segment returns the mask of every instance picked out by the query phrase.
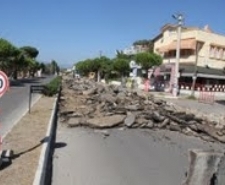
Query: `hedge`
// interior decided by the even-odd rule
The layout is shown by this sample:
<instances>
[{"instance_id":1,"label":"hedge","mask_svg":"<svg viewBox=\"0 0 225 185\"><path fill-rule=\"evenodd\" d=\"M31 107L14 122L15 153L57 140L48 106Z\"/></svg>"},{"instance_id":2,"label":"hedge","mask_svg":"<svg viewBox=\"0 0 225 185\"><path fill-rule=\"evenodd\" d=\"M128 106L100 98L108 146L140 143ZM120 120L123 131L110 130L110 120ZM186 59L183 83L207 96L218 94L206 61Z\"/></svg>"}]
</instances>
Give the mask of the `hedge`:
<instances>
[{"instance_id":1,"label":"hedge","mask_svg":"<svg viewBox=\"0 0 225 185\"><path fill-rule=\"evenodd\" d=\"M44 86L43 94L46 96L53 96L58 93L59 90L61 85L61 78L62 77L58 76L56 77L47 84Z\"/></svg>"}]
</instances>

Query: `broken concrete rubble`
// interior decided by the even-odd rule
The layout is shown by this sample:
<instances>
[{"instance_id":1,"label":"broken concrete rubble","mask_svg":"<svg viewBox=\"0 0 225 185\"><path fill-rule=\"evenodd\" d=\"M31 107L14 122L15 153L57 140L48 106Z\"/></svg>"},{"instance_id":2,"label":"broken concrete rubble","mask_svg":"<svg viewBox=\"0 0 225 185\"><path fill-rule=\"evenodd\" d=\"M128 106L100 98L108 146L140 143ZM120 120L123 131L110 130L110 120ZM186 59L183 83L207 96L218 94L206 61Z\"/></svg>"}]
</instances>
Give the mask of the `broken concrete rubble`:
<instances>
[{"instance_id":1,"label":"broken concrete rubble","mask_svg":"<svg viewBox=\"0 0 225 185\"><path fill-rule=\"evenodd\" d=\"M90 119L88 119L86 123L88 123L86 124L95 128L108 128L117 126L123 123L125 116L126 115L111 115L113 116L108 116L98 117Z\"/></svg>"},{"instance_id":2,"label":"broken concrete rubble","mask_svg":"<svg viewBox=\"0 0 225 185\"><path fill-rule=\"evenodd\" d=\"M62 90L63 101L60 101L60 115L61 121L68 125L69 127L84 126L101 129L116 127L138 128L157 129L167 129L180 132L189 136L194 136L209 141L219 141L225 143L225 132L224 127L220 127L211 120L198 116L172 104L169 104L163 100L154 98L152 94L144 92L140 90L129 89L122 86L109 85L88 80L89 79L82 79L78 81L74 79L63 79Z\"/></svg>"},{"instance_id":3,"label":"broken concrete rubble","mask_svg":"<svg viewBox=\"0 0 225 185\"><path fill-rule=\"evenodd\" d=\"M127 127L131 127L135 122L135 115L131 113L128 113L128 114L125 120L124 119L124 123Z\"/></svg>"}]
</instances>

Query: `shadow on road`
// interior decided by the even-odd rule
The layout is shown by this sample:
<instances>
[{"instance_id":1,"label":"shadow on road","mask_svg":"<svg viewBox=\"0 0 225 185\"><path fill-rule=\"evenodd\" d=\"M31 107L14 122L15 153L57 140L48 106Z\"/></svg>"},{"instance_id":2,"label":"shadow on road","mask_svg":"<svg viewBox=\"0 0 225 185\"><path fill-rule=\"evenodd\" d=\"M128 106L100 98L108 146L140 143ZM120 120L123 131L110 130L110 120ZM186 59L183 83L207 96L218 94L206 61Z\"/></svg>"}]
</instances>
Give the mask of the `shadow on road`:
<instances>
[{"instance_id":1,"label":"shadow on road","mask_svg":"<svg viewBox=\"0 0 225 185\"><path fill-rule=\"evenodd\" d=\"M216 100L215 102L222 105L225 105L225 100Z\"/></svg>"},{"instance_id":2,"label":"shadow on road","mask_svg":"<svg viewBox=\"0 0 225 185\"><path fill-rule=\"evenodd\" d=\"M54 149L57 149L62 148L67 146L67 144L63 142L56 142L54 145Z\"/></svg>"},{"instance_id":3,"label":"shadow on road","mask_svg":"<svg viewBox=\"0 0 225 185\"><path fill-rule=\"evenodd\" d=\"M19 153L13 154L12 157L5 159L0 167L0 171L3 170L8 167L12 164L14 163L12 161L20 157L25 154L26 154L34 150L42 145L43 143L48 142L49 142L50 137L49 139L49 137L46 137L42 139L39 143L32 147ZM63 142L56 142L55 144L54 142L53 148L56 149L62 148L67 146L67 144Z\"/></svg>"},{"instance_id":4,"label":"shadow on road","mask_svg":"<svg viewBox=\"0 0 225 185\"><path fill-rule=\"evenodd\" d=\"M39 143L32 147L27 149L28 150L23 151L19 153L14 154L9 158L8 158L4 161L3 162L1 166L0 167L0 171L3 170L12 164L12 160L14 160L25 154L30 152L41 146L42 144L49 141L49 137L46 137L42 139Z\"/></svg>"}]
</instances>

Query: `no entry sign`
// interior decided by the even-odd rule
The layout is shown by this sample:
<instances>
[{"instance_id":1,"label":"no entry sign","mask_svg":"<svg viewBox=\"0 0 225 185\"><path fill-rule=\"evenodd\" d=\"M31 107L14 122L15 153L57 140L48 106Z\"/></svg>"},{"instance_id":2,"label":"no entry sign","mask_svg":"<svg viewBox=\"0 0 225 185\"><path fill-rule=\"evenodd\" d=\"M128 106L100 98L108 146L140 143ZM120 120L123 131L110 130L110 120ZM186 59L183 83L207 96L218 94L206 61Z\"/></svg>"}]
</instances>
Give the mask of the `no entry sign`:
<instances>
[{"instance_id":1,"label":"no entry sign","mask_svg":"<svg viewBox=\"0 0 225 185\"><path fill-rule=\"evenodd\" d=\"M2 71L0 71L0 97L4 95L4 94L8 89L9 85L9 81L7 75Z\"/></svg>"}]
</instances>

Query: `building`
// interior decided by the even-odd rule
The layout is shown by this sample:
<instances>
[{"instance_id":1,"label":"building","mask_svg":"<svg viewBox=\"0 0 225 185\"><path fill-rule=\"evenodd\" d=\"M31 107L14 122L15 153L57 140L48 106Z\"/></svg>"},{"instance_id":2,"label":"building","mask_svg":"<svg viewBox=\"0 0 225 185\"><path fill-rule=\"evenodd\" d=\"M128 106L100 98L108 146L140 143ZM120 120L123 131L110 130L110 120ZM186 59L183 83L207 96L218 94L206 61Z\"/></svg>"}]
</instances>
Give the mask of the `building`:
<instances>
[{"instance_id":1,"label":"building","mask_svg":"<svg viewBox=\"0 0 225 185\"><path fill-rule=\"evenodd\" d=\"M149 50L149 46L145 44L136 44L134 45L133 45L129 47L124 49L123 52L124 54L129 55L134 55L140 53L145 52Z\"/></svg>"},{"instance_id":2,"label":"building","mask_svg":"<svg viewBox=\"0 0 225 185\"><path fill-rule=\"evenodd\" d=\"M195 75L197 76L196 89L203 88L207 87L210 91L215 86L221 85L221 86L225 85L225 36L215 33L207 25L202 29L195 27L182 27L181 35L180 54L180 69L179 67L180 76L179 83L181 87L186 86L190 88L192 83L193 77ZM177 26L168 24L163 26L160 34L156 36L153 40L154 44L154 52L161 55L163 58L163 64L160 68L161 79L165 79L169 80L170 88L172 83L173 83L174 75L173 71L176 60L177 36Z\"/></svg>"}]
</instances>

